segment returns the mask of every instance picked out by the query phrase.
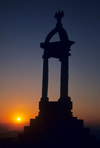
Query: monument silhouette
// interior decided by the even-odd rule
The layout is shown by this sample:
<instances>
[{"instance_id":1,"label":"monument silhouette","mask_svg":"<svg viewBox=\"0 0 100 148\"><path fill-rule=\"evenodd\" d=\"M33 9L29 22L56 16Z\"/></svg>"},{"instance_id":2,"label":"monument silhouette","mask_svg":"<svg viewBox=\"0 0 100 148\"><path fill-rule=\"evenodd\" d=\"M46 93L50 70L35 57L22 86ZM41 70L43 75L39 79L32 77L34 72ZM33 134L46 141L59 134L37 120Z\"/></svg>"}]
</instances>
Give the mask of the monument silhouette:
<instances>
[{"instance_id":1,"label":"monument silhouette","mask_svg":"<svg viewBox=\"0 0 100 148\"><path fill-rule=\"evenodd\" d=\"M97 144L96 137L90 135L90 129L88 128L84 128L83 121L78 119L72 115L72 104L71 99L68 95L68 88L69 66L69 56L71 56L71 52L70 54L71 49L70 48L75 42L69 40L67 33L63 27L62 26L61 20L64 15L63 11L59 12L55 14L55 18L57 19L57 23L55 28L48 34L45 40L45 42L40 44L40 47L44 49L43 60L43 70L42 91L42 96L39 103L39 112L38 116L34 119L30 119L30 126L25 126L24 128L24 132L18 136L18 142L20 143L20 147L47 148L96 148ZM60 88L60 96L57 101L49 101L48 94L48 85L49 71L48 73L49 67L49 60L51 57L56 58L58 58L61 63L61 67ZM58 33L60 40L55 42L50 42L51 38L57 33Z\"/></svg>"}]
</instances>

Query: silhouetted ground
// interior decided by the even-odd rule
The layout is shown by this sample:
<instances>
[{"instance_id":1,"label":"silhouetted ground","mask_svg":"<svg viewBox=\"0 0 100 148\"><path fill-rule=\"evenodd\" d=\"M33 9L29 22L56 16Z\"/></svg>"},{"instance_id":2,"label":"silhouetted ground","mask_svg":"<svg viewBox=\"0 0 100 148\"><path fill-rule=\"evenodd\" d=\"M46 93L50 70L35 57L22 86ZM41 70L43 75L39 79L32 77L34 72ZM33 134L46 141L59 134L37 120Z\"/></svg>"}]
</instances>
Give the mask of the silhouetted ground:
<instances>
[{"instance_id":1,"label":"silhouetted ground","mask_svg":"<svg viewBox=\"0 0 100 148\"><path fill-rule=\"evenodd\" d=\"M10 131L12 132L8 132L0 133L0 139L3 138L1 139L8 138L18 138L18 134L23 132L21 131Z\"/></svg>"},{"instance_id":2,"label":"silhouetted ground","mask_svg":"<svg viewBox=\"0 0 100 148\"><path fill-rule=\"evenodd\" d=\"M33 145L33 143L28 143L24 145L23 145L19 143L18 142L17 140L19 139L13 138L7 138L5 139L0 139L0 148L28 148L26 147L32 148L36 147L39 148L43 148L43 145L42 147L41 142L39 143L36 144L38 145ZM46 148L61 148L59 147L64 148L71 148L71 145L65 146L62 144L58 146L56 145L51 145L51 144ZM96 147L96 145L90 148L100 148L100 140L96 142L98 143ZM48 143L45 144L48 145ZM66 142L67 144L67 139ZM72 147L75 148L77 147ZM86 148L85 146L84 148Z\"/></svg>"}]
</instances>

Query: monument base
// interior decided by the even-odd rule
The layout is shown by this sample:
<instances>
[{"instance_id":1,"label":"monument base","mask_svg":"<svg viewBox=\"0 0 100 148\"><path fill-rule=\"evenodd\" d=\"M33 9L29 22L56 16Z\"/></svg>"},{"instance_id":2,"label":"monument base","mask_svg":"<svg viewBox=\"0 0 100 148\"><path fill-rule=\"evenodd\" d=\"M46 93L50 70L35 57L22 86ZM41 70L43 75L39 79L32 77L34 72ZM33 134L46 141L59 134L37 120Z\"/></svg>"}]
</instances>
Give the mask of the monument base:
<instances>
[{"instance_id":1,"label":"monument base","mask_svg":"<svg viewBox=\"0 0 100 148\"><path fill-rule=\"evenodd\" d=\"M73 117L72 114L71 110L72 106L72 102L70 100L68 105L67 102L59 101L57 102L39 102L39 110L40 108L39 115L34 119L30 119L30 126L25 126L24 128L24 132L23 134L19 134L18 139L19 145L20 147L31 148L32 146L35 148L75 148L89 148L93 146L96 148L96 138L92 136L90 136L90 129L88 128L84 128L83 125L83 120L78 120L77 117Z\"/></svg>"}]
</instances>

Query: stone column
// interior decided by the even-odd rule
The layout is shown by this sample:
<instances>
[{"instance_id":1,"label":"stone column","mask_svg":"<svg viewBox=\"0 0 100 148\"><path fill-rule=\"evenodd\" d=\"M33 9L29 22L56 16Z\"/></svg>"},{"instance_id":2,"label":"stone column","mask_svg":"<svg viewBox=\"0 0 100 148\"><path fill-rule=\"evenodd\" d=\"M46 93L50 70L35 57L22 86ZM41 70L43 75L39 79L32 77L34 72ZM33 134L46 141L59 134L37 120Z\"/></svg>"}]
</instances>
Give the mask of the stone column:
<instances>
[{"instance_id":1,"label":"stone column","mask_svg":"<svg viewBox=\"0 0 100 148\"><path fill-rule=\"evenodd\" d=\"M68 76L69 68L68 57L64 57L66 58L62 58L61 61L61 78L60 91L60 100L66 100L68 97Z\"/></svg>"},{"instance_id":2,"label":"stone column","mask_svg":"<svg viewBox=\"0 0 100 148\"><path fill-rule=\"evenodd\" d=\"M42 95L41 102L47 102L48 100L48 96L47 98L48 92L48 58L44 58L43 61L43 73L42 86Z\"/></svg>"}]
</instances>

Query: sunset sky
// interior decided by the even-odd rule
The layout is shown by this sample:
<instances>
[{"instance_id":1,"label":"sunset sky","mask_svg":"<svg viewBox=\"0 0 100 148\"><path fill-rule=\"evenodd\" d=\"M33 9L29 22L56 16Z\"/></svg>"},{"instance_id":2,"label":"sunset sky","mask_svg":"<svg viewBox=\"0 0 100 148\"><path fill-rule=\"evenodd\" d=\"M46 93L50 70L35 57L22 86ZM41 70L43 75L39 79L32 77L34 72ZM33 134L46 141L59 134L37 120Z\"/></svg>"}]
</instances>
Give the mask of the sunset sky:
<instances>
[{"instance_id":1,"label":"sunset sky","mask_svg":"<svg viewBox=\"0 0 100 148\"><path fill-rule=\"evenodd\" d=\"M59 10L63 10L65 15L62 19L62 23L68 34L70 40L75 41L75 43L71 48L71 56L69 60L69 95L73 103L73 115L77 117L84 120L85 125L100 125L100 0L0 0L0 123L18 123L16 122L24 123L29 122L30 118L35 118L38 114L39 108L38 110L39 102L41 97L42 89L42 74L43 62L42 57L43 53L43 49L40 48L40 43L44 41L48 33L55 27L56 23L56 19L54 18L55 12ZM50 101L57 101L60 96L60 63L58 59L51 58L49 61L49 83L48 96ZM56 41L60 39L56 34L55 37L50 41ZM19 121L16 119L18 118L22 119Z\"/></svg>"}]
</instances>

